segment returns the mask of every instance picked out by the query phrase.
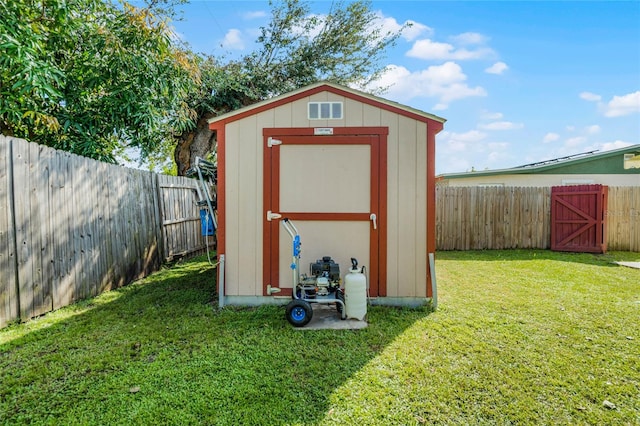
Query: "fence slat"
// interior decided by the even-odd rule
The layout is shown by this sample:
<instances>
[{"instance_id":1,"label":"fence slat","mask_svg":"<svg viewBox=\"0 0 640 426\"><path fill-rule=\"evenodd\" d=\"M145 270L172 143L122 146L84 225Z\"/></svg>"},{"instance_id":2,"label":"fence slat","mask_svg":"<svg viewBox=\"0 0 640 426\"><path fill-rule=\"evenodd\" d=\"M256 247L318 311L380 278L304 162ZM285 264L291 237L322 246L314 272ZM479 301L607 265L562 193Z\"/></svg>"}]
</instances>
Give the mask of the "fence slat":
<instances>
[{"instance_id":1,"label":"fence slat","mask_svg":"<svg viewBox=\"0 0 640 426\"><path fill-rule=\"evenodd\" d=\"M70 215L72 187L69 178L69 155L60 151L56 151L53 161L51 195L52 203L52 228L54 244L53 249L54 266L53 295L53 309L58 309L69 304L73 300L72 287L75 279L71 263L72 255L71 251Z\"/></svg>"},{"instance_id":2,"label":"fence slat","mask_svg":"<svg viewBox=\"0 0 640 426\"><path fill-rule=\"evenodd\" d=\"M108 202L107 198L108 194L107 187L107 183L105 179L106 164L100 163L95 166L95 190L93 191L94 201L94 207L96 211L95 234L96 241L99 241L99 249L96 254L96 259L98 272L96 285L99 293L102 293L110 288L109 282L110 274L109 268L110 246L108 239L108 230L106 227L106 222L108 215Z\"/></svg>"},{"instance_id":3,"label":"fence slat","mask_svg":"<svg viewBox=\"0 0 640 426\"><path fill-rule=\"evenodd\" d=\"M52 260L50 218L52 214L50 202L50 174L52 151L46 147L30 144L31 169L34 180L32 184L33 188L31 193L32 199L31 204L33 209L34 204L38 206L36 212L32 212L35 221L32 233L35 260L34 265L34 297L34 314L40 315L53 310L52 283Z\"/></svg>"},{"instance_id":4,"label":"fence slat","mask_svg":"<svg viewBox=\"0 0 640 426\"><path fill-rule=\"evenodd\" d=\"M29 190L31 186L29 168L29 153L28 144L18 140L14 140L13 149L14 198L15 224L15 233L17 252L18 286L19 310L21 318L33 318L33 275L32 242L30 234L31 228L31 218Z\"/></svg>"},{"instance_id":5,"label":"fence slat","mask_svg":"<svg viewBox=\"0 0 640 426\"><path fill-rule=\"evenodd\" d=\"M13 206L12 202L13 194L12 156L11 151L13 140L0 135L0 328L4 327L9 323L19 318L17 291L16 272L15 232Z\"/></svg>"}]
</instances>

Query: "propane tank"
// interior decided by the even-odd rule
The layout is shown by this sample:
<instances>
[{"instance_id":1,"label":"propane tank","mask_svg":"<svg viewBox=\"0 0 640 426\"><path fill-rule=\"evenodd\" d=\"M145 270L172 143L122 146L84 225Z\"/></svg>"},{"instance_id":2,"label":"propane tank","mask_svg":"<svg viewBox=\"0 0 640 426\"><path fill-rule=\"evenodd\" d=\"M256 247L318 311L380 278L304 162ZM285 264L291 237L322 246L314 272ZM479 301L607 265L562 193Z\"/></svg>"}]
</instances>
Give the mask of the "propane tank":
<instances>
[{"instance_id":1,"label":"propane tank","mask_svg":"<svg viewBox=\"0 0 640 426\"><path fill-rule=\"evenodd\" d=\"M365 318L367 311L367 302L366 289L367 287L366 278L363 272L364 266L362 269L358 269L358 264L356 258L351 258L352 266L349 272L345 277L345 299L346 317L361 320Z\"/></svg>"}]
</instances>

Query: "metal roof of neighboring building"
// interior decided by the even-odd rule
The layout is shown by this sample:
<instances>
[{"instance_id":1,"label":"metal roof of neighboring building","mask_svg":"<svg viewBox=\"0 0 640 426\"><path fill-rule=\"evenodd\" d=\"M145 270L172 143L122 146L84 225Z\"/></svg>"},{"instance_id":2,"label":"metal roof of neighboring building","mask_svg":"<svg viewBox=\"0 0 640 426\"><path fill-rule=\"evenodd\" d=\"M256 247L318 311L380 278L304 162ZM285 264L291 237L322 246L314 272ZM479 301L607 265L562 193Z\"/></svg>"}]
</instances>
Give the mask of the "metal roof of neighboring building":
<instances>
[{"instance_id":1,"label":"metal roof of neighboring building","mask_svg":"<svg viewBox=\"0 0 640 426\"><path fill-rule=\"evenodd\" d=\"M619 155L633 153L640 156L640 144L636 144L630 146L618 149L606 151L590 151L563 157L526 164L512 168L477 171L454 173L449 173L438 175L437 179L449 179L466 178L478 176L487 176L511 174L525 174L548 173L556 171L559 173L564 173L573 166L578 166L611 158ZM592 173L601 173L602 171L593 170ZM637 172L640 173L640 168Z\"/></svg>"}]
</instances>

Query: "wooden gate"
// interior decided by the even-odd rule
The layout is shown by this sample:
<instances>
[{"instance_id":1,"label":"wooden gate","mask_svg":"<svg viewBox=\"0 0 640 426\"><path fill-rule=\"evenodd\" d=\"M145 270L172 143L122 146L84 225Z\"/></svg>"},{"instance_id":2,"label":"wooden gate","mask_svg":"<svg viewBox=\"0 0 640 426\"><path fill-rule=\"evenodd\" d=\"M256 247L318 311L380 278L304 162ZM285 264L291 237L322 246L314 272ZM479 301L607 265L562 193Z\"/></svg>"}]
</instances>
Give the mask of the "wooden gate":
<instances>
[{"instance_id":1,"label":"wooden gate","mask_svg":"<svg viewBox=\"0 0 640 426\"><path fill-rule=\"evenodd\" d=\"M578 185L576 186L560 186L552 187L551 196L551 249L558 251L602 253L606 252L606 216L608 187L600 185Z\"/></svg>"}]
</instances>

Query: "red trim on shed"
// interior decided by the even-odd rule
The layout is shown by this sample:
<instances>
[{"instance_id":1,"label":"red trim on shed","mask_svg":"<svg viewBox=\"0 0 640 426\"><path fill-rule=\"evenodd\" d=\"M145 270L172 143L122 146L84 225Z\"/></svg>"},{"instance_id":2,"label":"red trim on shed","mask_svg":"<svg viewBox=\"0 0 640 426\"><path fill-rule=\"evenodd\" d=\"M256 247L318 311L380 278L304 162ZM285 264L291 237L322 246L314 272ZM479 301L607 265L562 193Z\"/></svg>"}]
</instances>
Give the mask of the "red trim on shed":
<instances>
[{"instance_id":1,"label":"red trim on shed","mask_svg":"<svg viewBox=\"0 0 640 426\"><path fill-rule=\"evenodd\" d=\"M435 146L436 144L435 137L443 128L443 124L435 121L430 121L427 125L427 180L426 185L427 193L426 197L427 205L427 254L436 252L436 195L435 162ZM427 259L427 274L426 293L427 297L433 297L433 285L431 277L430 265Z\"/></svg>"},{"instance_id":2,"label":"red trim on shed","mask_svg":"<svg viewBox=\"0 0 640 426\"><path fill-rule=\"evenodd\" d=\"M427 180L426 184L427 196L427 253L434 253L436 248L435 187L435 135L443 129L443 122L404 108L401 104L397 106L327 84L321 84L274 100L255 107L248 106L244 111L215 120L209 123L209 128L217 132L218 156L218 223L217 238L218 256L225 253L225 213L226 199L225 195L226 153L225 147L226 143L225 130L227 124L295 101L319 93L328 92L407 117L427 124ZM334 135L351 135L364 134L364 130L380 136L380 170L385 170L385 183L387 164L387 143L388 127L333 127ZM387 271L386 258L387 232L385 223L385 230L381 232L379 241L380 249L384 251L384 257L380 256L380 266L379 273L382 278L379 290L379 296L386 296L386 275ZM282 135L313 135L314 128L286 128L282 129L264 129L262 134L266 137L277 134ZM387 185L381 185L379 189L381 203L379 207L381 216L387 217ZM432 283L428 272L426 283L427 297L432 297ZM263 158L265 166L271 159L265 154ZM270 249L266 241L262 243L264 251ZM267 179L273 180L273 176L265 178L264 187L268 184ZM427 271L430 264L427 260Z\"/></svg>"},{"instance_id":3,"label":"red trim on shed","mask_svg":"<svg viewBox=\"0 0 640 426\"><path fill-rule=\"evenodd\" d=\"M225 212L226 198L226 166L224 161L226 152L225 136L225 125L222 123L214 123L217 125L209 125L210 129L216 132L217 150L218 161L217 162L217 207L218 225L216 241L216 248L219 261L220 254L225 254L225 222L226 216Z\"/></svg>"},{"instance_id":4,"label":"red trim on shed","mask_svg":"<svg viewBox=\"0 0 640 426\"><path fill-rule=\"evenodd\" d=\"M377 264L378 268L369 268L371 282L376 284L377 288L372 287L372 296L386 296L387 243L387 136L389 131L387 127L342 127L334 129L333 135L321 136L314 135L314 128L263 128L264 149L263 212L274 209L279 213L279 185L274 185L274 182L279 182L279 162L278 151L267 148L268 137L294 137L296 145L315 145L320 138L327 145L353 143L370 145L372 150L372 161L378 160L371 168L371 198L374 202L376 213L379 219L378 226L371 238L376 238L377 243L370 246L370 264ZM263 294L267 295L267 285L279 282L279 268L272 266L272 261L279 258L279 234L265 216L263 220ZM314 213L286 212L287 218L294 220L370 221L370 213ZM346 140L350 136L369 136L373 138L364 138L360 141ZM283 289L279 295L290 296L290 289ZM314 141L302 139L314 137ZM271 174L266 173L271 169Z\"/></svg>"},{"instance_id":5,"label":"red trim on shed","mask_svg":"<svg viewBox=\"0 0 640 426\"><path fill-rule=\"evenodd\" d=\"M229 113L218 121L214 118L209 125L211 130L219 123L225 124L239 120L298 100L318 93L327 92L342 96L372 106L385 110L423 122L430 123L436 123L442 127L442 122L427 117L411 110L404 108L400 105L397 106L370 98L329 84L323 84L299 92L277 98L271 101L266 101L258 106L248 106L241 112L235 114Z\"/></svg>"},{"instance_id":6,"label":"red trim on shed","mask_svg":"<svg viewBox=\"0 0 640 426\"><path fill-rule=\"evenodd\" d=\"M389 132L388 127L378 126L380 127L333 127L333 135L319 136L328 138L332 136L342 136L375 135L373 136L383 135L387 136ZM263 128L263 137L278 136L314 136L315 127L293 127L291 128ZM328 144L332 143L329 139Z\"/></svg>"}]
</instances>

